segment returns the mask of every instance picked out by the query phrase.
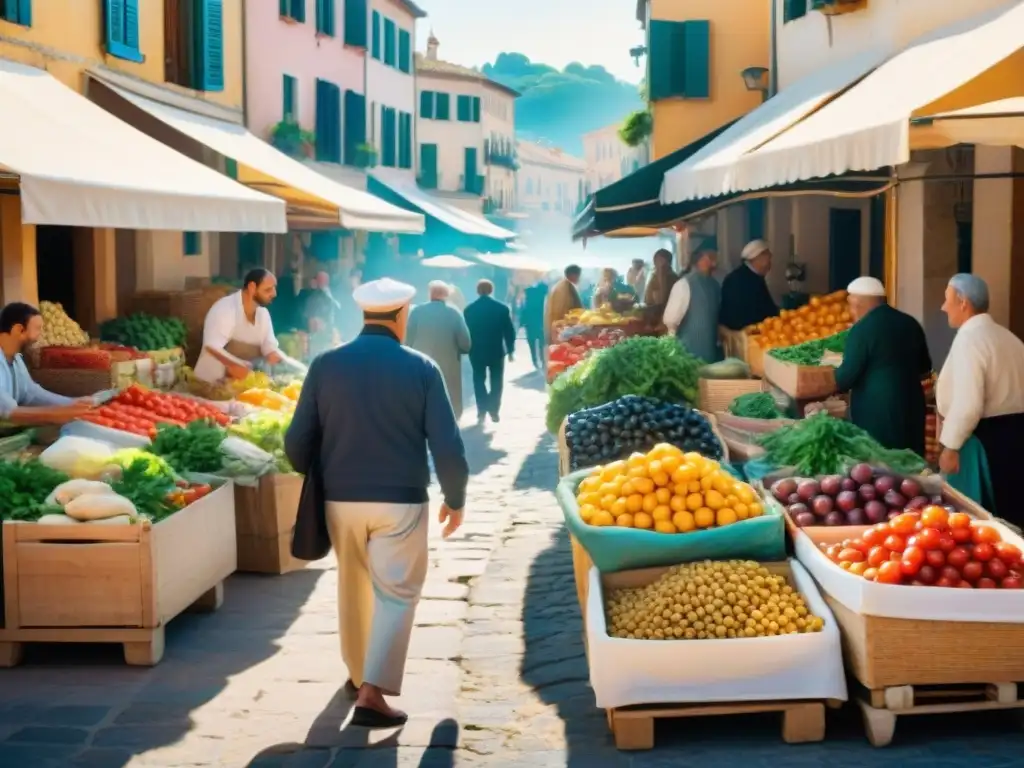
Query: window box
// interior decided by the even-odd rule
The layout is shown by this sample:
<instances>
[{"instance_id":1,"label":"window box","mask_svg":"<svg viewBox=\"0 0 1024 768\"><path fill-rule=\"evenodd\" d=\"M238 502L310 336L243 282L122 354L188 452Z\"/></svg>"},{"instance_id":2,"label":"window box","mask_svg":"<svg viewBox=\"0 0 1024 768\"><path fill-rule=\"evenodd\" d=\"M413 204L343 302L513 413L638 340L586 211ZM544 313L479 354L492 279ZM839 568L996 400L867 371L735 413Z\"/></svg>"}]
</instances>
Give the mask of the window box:
<instances>
[{"instance_id":1,"label":"window box","mask_svg":"<svg viewBox=\"0 0 1024 768\"><path fill-rule=\"evenodd\" d=\"M302 129L298 123L291 119L284 119L275 125L270 132L270 144L289 156L300 159L313 158L316 141L315 136L312 132Z\"/></svg>"}]
</instances>

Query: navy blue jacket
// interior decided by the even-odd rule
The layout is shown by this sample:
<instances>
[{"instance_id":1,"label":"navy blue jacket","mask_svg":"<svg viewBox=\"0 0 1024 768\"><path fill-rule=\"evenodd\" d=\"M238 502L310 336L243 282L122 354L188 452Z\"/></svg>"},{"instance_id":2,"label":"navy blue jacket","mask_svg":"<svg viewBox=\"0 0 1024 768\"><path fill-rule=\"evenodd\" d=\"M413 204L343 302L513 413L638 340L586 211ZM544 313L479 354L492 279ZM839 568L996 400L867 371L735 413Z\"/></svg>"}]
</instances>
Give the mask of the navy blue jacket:
<instances>
[{"instance_id":1,"label":"navy blue jacket","mask_svg":"<svg viewBox=\"0 0 1024 768\"><path fill-rule=\"evenodd\" d=\"M356 339L316 358L310 367L291 424L285 436L285 452L296 471L306 474L318 450L326 501L351 502L425 503L431 478L426 454L429 446L445 502L454 510L464 507L469 473L463 442L439 367L427 357L402 345L388 329L367 325Z\"/></svg>"},{"instance_id":2,"label":"navy blue jacket","mask_svg":"<svg viewBox=\"0 0 1024 768\"><path fill-rule=\"evenodd\" d=\"M488 296L481 296L464 309L464 316L471 335L471 346L469 354L471 362L486 364L501 360L507 354L513 354L515 345L515 330L508 306Z\"/></svg>"}]
</instances>

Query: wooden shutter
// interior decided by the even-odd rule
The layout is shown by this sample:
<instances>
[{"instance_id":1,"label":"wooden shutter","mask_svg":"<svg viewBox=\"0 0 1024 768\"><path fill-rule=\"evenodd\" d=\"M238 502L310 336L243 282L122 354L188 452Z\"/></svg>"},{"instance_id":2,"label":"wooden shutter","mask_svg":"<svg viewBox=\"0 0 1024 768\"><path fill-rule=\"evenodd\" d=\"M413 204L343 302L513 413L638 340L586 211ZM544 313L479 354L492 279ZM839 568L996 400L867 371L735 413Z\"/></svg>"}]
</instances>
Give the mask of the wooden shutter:
<instances>
[{"instance_id":1,"label":"wooden shutter","mask_svg":"<svg viewBox=\"0 0 1024 768\"><path fill-rule=\"evenodd\" d=\"M783 21L784 23L798 19L806 15L807 11L807 0L783 0Z\"/></svg>"},{"instance_id":2,"label":"wooden shutter","mask_svg":"<svg viewBox=\"0 0 1024 768\"><path fill-rule=\"evenodd\" d=\"M371 54L374 59L381 60L381 17L378 11L373 11L372 16L372 31Z\"/></svg>"},{"instance_id":3,"label":"wooden shutter","mask_svg":"<svg viewBox=\"0 0 1024 768\"><path fill-rule=\"evenodd\" d=\"M282 119L288 119L297 120L296 99L296 95L295 91L296 81L294 77L287 75L283 75L282 108Z\"/></svg>"},{"instance_id":4,"label":"wooden shutter","mask_svg":"<svg viewBox=\"0 0 1024 768\"><path fill-rule=\"evenodd\" d=\"M31 0L3 0L2 18L10 22L24 26L30 27L32 24L32 13Z\"/></svg>"},{"instance_id":5,"label":"wooden shutter","mask_svg":"<svg viewBox=\"0 0 1024 768\"><path fill-rule=\"evenodd\" d=\"M688 98L710 98L710 22L706 20L691 20L683 23L683 82L682 95Z\"/></svg>"},{"instance_id":6,"label":"wooden shutter","mask_svg":"<svg viewBox=\"0 0 1024 768\"><path fill-rule=\"evenodd\" d=\"M345 20L344 40L345 44L361 48L366 48L368 43L367 37L368 33L368 17L369 11L367 0L345 0Z\"/></svg>"},{"instance_id":7,"label":"wooden shutter","mask_svg":"<svg viewBox=\"0 0 1024 768\"><path fill-rule=\"evenodd\" d=\"M480 97L472 97L472 122L479 123L481 120L481 101Z\"/></svg>"},{"instance_id":8,"label":"wooden shutter","mask_svg":"<svg viewBox=\"0 0 1024 768\"><path fill-rule=\"evenodd\" d=\"M384 63L389 66L396 66L396 27L395 22L385 16L384 21Z\"/></svg>"},{"instance_id":9,"label":"wooden shutter","mask_svg":"<svg viewBox=\"0 0 1024 768\"><path fill-rule=\"evenodd\" d=\"M200 232L187 231L183 233L183 255L188 256L195 256L202 254L202 242Z\"/></svg>"},{"instance_id":10,"label":"wooden shutter","mask_svg":"<svg viewBox=\"0 0 1024 768\"><path fill-rule=\"evenodd\" d=\"M290 17L290 0L279 0L279 15L282 17Z\"/></svg>"},{"instance_id":11,"label":"wooden shutter","mask_svg":"<svg viewBox=\"0 0 1024 768\"><path fill-rule=\"evenodd\" d=\"M450 94L438 92L436 95L436 110L435 114L437 120L450 120Z\"/></svg>"},{"instance_id":12,"label":"wooden shutter","mask_svg":"<svg viewBox=\"0 0 1024 768\"><path fill-rule=\"evenodd\" d=\"M477 192L476 178L477 176L477 148L473 147L465 148L464 159L464 179L463 190L469 192Z\"/></svg>"},{"instance_id":13,"label":"wooden shutter","mask_svg":"<svg viewBox=\"0 0 1024 768\"><path fill-rule=\"evenodd\" d=\"M328 36L335 36L335 5L334 0L316 0L316 29L318 33Z\"/></svg>"},{"instance_id":14,"label":"wooden shutter","mask_svg":"<svg viewBox=\"0 0 1024 768\"><path fill-rule=\"evenodd\" d=\"M395 167L396 163L396 111L394 108L382 107L382 148L381 157L382 165L386 167Z\"/></svg>"},{"instance_id":15,"label":"wooden shutter","mask_svg":"<svg viewBox=\"0 0 1024 768\"><path fill-rule=\"evenodd\" d=\"M359 147L366 142L366 100L364 95L351 90L346 90L345 95L344 122L345 126L344 137L344 162L348 165L357 165L360 157Z\"/></svg>"},{"instance_id":16,"label":"wooden shutter","mask_svg":"<svg viewBox=\"0 0 1024 768\"><path fill-rule=\"evenodd\" d=\"M340 88L333 83L318 79L316 83L316 115L315 120L316 128L315 139L316 159L331 162L341 162L341 103Z\"/></svg>"},{"instance_id":17,"label":"wooden shutter","mask_svg":"<svg viewBox=\"0 0 1024 768\"><path fill-rule=\"evenodd\" d=\"M290 0L291 4L289 12L290 17L303 24L306 20L306 0Z\"/></svg>"},{"instance_id":18,"label":"wooden shutter","mask_svg":"<svg viewBox=\"0 0 1024 768\"><path fill-rule=\"evenodd\" d=\"M197 69L198 76L194 87L204 91L218 92L224 90L223 25L223 15L222 0L198 0L197 5L199 12L195 21L196 39L194 54L198 64Z\"/></svg>"},{"instance_id":19,"label":"wooden shutter","mask_svg":"<svg viewBox=\"0 0 1024 768\"><path fill-rule=\"evenodd\" d=\"M420 144L420 184L426 188L436 188L438 183L437 158L438 160L438 148L436 144Z\"/></svg>"},{"instance_id":20,"label":"wooden shutter","mask_svg":"<svg viewBox=\"0 0 1024 768\"><path fill-rule=\"evenodd\" d=\"M461 122L470 122L472 117L472 106L471 97L464 95L457 95L457 120Z\"/></svg>"},{"instance_id":21,"label":"wooden shutter","mask_svg":"<svg viewBox=\"0 0 1024 768\"><path fill-rule=\"evenodd\" d=\"M411 73L411 35L406 29L399 29L398 34L399 53L398 54L398 66L401 72L407 73Z\"/></svg>"},{"instance_id":22,"label":"wooden shutter","mask_svg":"<svg viewBox=\"0 0 1024 768\"><path fill-rule=\"evenodd\" d=\"M413 164L412 151L412 115L409 113L400 113L399 136L399 167L405 169L411 169Z\"/></svg>"},{"instance_id":23,"label":"wooden shutter","mask_svg":"<svg viewBox=\"0 0 1024 768\"><path fill-rule=\"evenodd\" d=\"M105 0L106 49L110 55L135 62L142 62L143 58L139 49L139 11L138 0ZM19 14L21 5L16 3L4 8L12 8Z\"/></svg>"},{"instance_id":24,"label":"wooden shutter","mask_svg":"<svg viewBox=\"0 0 1024 768\"><path fill-rule=\"evenodd\" d=\"M648 96L651 101L667 98L679 94L674 93L673 73L674 67L673 48L679 23L659 20L652 20L649 25L648 62Z\"/></svg>"},{"instance_id":25,"label":"wooden shutter","mask_svg":"<svg viewBox=\"0 0 1024 768\"><path fill-rule=\"evenodd\" d=\"M435 117L434 104L434 92L425 90L420 92L420 116L426 119L432 119Z\"/></svg>"},{"instance_id":26,"label":"wooden shutter","mask_svg":"<svg viewBox=\"0 0 1024 768\"><path fill-rule=\"evenodd\" d=\"M106 0L106 46L109 53L116 55L114 47L124 45L124 0ZM4 0L8 2L11 0Z\"/></svg>"}]
</instances>

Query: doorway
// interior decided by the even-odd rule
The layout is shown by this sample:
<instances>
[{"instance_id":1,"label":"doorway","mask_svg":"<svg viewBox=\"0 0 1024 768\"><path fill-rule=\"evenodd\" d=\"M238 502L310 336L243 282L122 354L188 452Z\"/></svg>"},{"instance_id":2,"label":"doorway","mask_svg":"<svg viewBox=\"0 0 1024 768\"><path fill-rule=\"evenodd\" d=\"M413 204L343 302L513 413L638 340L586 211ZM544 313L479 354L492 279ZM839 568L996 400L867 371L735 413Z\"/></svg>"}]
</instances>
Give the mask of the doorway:
<instances>
[{"instance_id":1,"label":"doorway","mask_svg":"<svg viewBox=\"0 0 1024 768\"><path fill-rule=\"evenodd\" d=\"M861 274L861 213L860 209L830 208L829 213L829 292L844 289Z\"/></svg>"},{"instance_id":2,"label":"doorway","mask_svg":"<svg viewBox=\"0 0 1024 768\"><path fill-rule=\"evenodd\" d=\"M39 299L62 304L67 315L73 318L77 318L75 295L74 231L72 227L64 226L38 225L36 229L36 262Z\"/></svg>"}]
</instances>

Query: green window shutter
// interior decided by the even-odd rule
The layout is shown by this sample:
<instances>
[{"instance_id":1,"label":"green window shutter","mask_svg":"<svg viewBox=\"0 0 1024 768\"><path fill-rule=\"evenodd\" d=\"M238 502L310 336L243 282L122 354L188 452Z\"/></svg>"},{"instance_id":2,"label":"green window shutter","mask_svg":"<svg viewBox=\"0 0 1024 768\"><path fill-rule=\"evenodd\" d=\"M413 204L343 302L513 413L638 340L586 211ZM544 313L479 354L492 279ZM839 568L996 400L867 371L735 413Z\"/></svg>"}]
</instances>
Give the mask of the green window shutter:
<instances>
[{"instance_id":1,"label":"green window shutter","mask_svg":"<svg viewBox=\"0 0 1024 768\"><path fill-rule=\"evenodd\" d=\"M345 44L361 48L367 48L368 20L369 10L367 0L345 0L345 12L344 21L345 25L344 36Z\"/></svg>"},{"instance_id":2,"label":"green window shutter","mask_svg":"<svg viewBox=\"0 0 1024 768\"><path fill-rule=\"evenodd\" d=\"M316 0L316 31L320 34L333 37L335 34L335 5L334 0Z\"/></svg>"},{"instance_id":3,"label":"green window shutter","mask_svg":"<svg viewBox=\"0 0 1024 768\"><path fill-rule=\"evenodd\" d=\"M438 183L438 173L437 168L438 152L438 148L436 144L420 144L420 175L419 179L421 186L430 189L436 188Z\"/></svg>"},{"instance_id":4,"label":"green window shutter","mask_svg":"<svg viewBox=\"0 0 1024 768\"><path fill-rule=\"evenodd\" d=\"M420 92L420 116L426 119L432 119L435 117L434 106L434 92L425 90Z\"/></svg>"},{"instance_id":5,"label":"green window shutter","mask_svg":"<svg viewBox=\"0 0 1024 768\"><path fill-rule=\"evenodd\" d=\"M807 0L783 0L783 22L786 23L800 18L806 15L808 8Z\"/></svg>"},{"instance_id":6,"label":"green window shutter","mask_svg":"<svg viewBox=\"0 0 1024 768\"><path fill-rule=\"evenodd\" d=\"M106 50L112 56L139 63L144 60L139 47L139 0L105 0ZM14 11L20 15L20 4L13 3ZM8 0L5 0L5 15L9 7Z\"/></svg>"},{"instance_id":7,"label":"green window shutter","mask_svg":"<svg viewBox=\"0 0 1024 768\"><path fill-rule=\"evenodd\" d=\"M751 240L764 238L766 227L766 211L767 213L766 201L764 198L760 198L747 201L746 208L748 229L747 234L747 241Z\"/></svg>"},{"instance_id":8,"label":"green window shutter","mask_svg":"<svg viewBox=\"0 0 1024 768\"><path fill-rule=\"evenodd\" d=\"M472 97L472 122L479 123L481 120L481 101L480 97Z\"/></svg>"},{"instance_id":9,"label":"green window shutter","mask_svg":"<svg viewBox=\"0 0 1024 768\"><path fill-rule=\"evenodd\" d=\"M461 122L472 122L472 102L470 96L462 95L457 95L457 120Z\"/></svg>"},{"instance_id":10,"label":"green window shutter","mask_svg":"<svg viewBox=\"0 0 1024 768\"><path fill-rule=\"evenodd\" d=\"M351 90L346 90L344 116L345 125L344 138L344 162L348 165L358 165L360 153L360 145L366 143L366 100L364 95Z\"/></svg>"},{"instance_id":11,"label":"green window shutter","mask_svg":"<svg viewBox=\"0 0 1024 768\"><path fill-rule=\"evenodd\" d=\"M194 87L202 91L217 92L224 90L223 17L222 0L197 0L198 17L195 26L195 46L196 76L194 80Z\"/></svg>"},{"instance_id":12,"label":"green window shutter","mask_svg":"<svg viewBox=\"0 0 1024 768\"><path fill-rule=\"evenodd\" d=\"M477 147L465 148L464 157L464 179L463 190L469 192L480 192L477 188Z\"/></svg>"},{"instance_id":13,"label":"green window shutter","mask_svg":"<svg viewBox=\"0 0 1024 768\"><path fill-rule=\"evenodd\" d=\"M393 20L384 17L384 32L384 63L389 66L396 66L396 26Z\"/></svg>"},{"instance_id":14,"label":"green window shutter","mask_svg":"<svg viewBox=\"0 0 1024 768\"><path fill-rule=\"evenodd\" d=\"M195 256L202 254L202 244L200 232L187 231L183 233L183 255L188 256Z\"/></svg>"},{"instance_id":15,"label":"green window shutter","mask_svg":"<svg viewBox=\"0 0 1024 768\"><path fill-rule=\"evenodd\" d=\"M282 81L283 89L282 100L282 119L289 120L297 120L296 97L296 79L289 75L285 74Z\"/></svg>"},{"instance_id":16,"label":"green window shutter","mask_svg":"<svg viewBox=\"0 0 1024 768\"><path fill-rule=\"evenodd\" d=\"M290 0L279 0L279 15L282 17L289 17L290 13Z\"/></svg>"},{"instance_id":17,"label":"green window shutter","mask_svg":"<svg viewBox=\"0 0 1024 768\"><path fill-rule=\"evenodd\" d=\"M406 74L411 72L411 35L406 29L399 29L398 34L398 69Z\"/></svg>"},{"instance_id":18,"label":"green window shutter","mask_svg":"<svg viewBox=\"0 0 1024 768\"><path fill-rule=\"evenodd\" d=\"M710 98L710 22L706 20L691 20L683 23L683 95L688 98Z\"/></svg>"},{"instance_id":19,"label":"green window shutter","mask_svg":"<svg viewBox=\"0 0 1024 768\"><path fill-rule=\"evenodd\" d=\"M32 27L32 5L31 0L3 0L2 7L0 7L0 18L9 22L28 27Z\"/></svg>"},{"instance_id":20,"label":"green window shutter","mask_svg":"<svg viewBox=\"0 0 1024 768\"><path fill-rule=\"evenodd\" d=\"M378 11L373 11L372 16L372 30L371 51L372 59L381 60L381 17Z\"/></svg>"},{"instance_id":21,"label":"green window shutter","mask_svg":"<svg viewBox=\"0 0 1024 768\"><path fill-rule=\"evenodd\" d=\"M382 139L382 144L381 161L383 166L388 167L396 167L396 111L392 108L382 106L381 111Z\"/></svg>"},{"instance_id":22,"label":"green window shutter","mask_svg":"<svg viewBox=\"0 0 1024 768\"><path fill-rule=\"evenodd\" d=\"M651 102L677 95L674 91L674 61L673 51L679 23L666 21L652 20L649 24L648 65L648 97Z\"/></svg>"},{"instance_id":23,"label":"green window shutter","mask_svg":"<svg viewBox=\"0 0 1024 768\"><path fill-rule=\"evenodd\" d=\"M290 0L290 6L287 15L294 19L294 20L303 24L306 20L306 9L305 11L306 0Z\"/></svg>"},{"instance_id":24,"label":"green window shutter","mask_svg":"<svg viewBox=\"0 0 1024 768\"><path fill-rule=\"evenodd\" d=\"M436 106L435 115L436 119L445 121L450 120L450 93L436 93Z\"/></svg>"},{"instance_id":25,"label":"green window shutter","mask_svg":"<svg viewBox=\"0 0 1024 768\"><path fill-rule=\"evenodd\" d=\"M412 169L412 114L401 112L399 119L399 167L403 169Z\"/></svg>"},{"instance_id":26,"label":"green window shutter","mask_svg":"<svg viewBox=\"0 0 1024 768\"><path fill-rule=\"evenodd\" d=\"M337 163L341 161L341 103L340 88L333 83L317 79L316 84L316 108L315 155L317 160Z\"/></svg>"}]
</instances>

